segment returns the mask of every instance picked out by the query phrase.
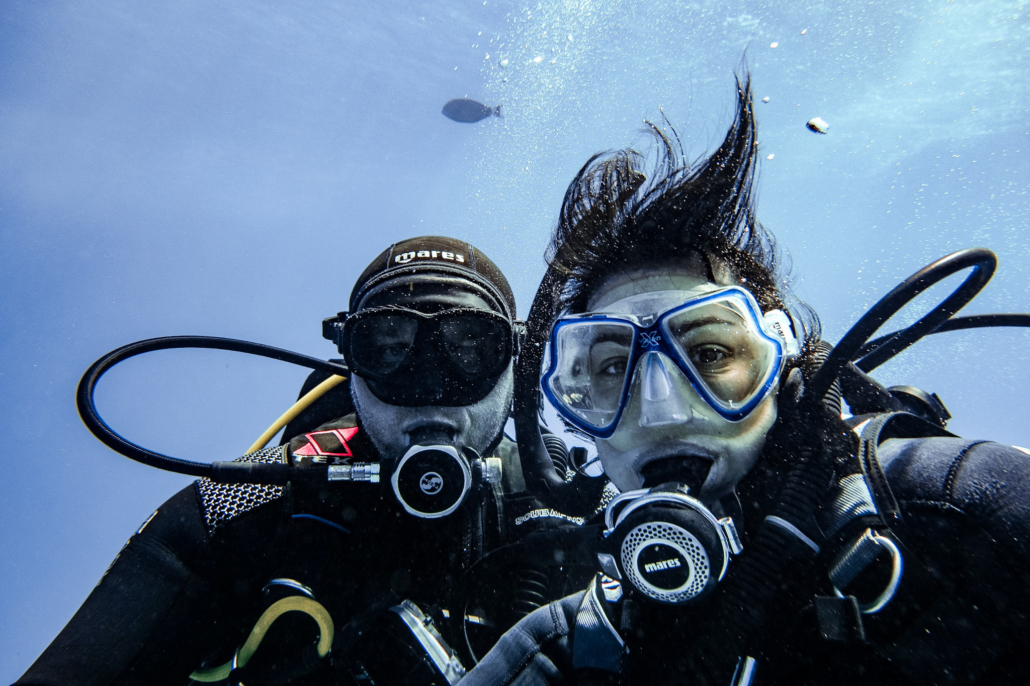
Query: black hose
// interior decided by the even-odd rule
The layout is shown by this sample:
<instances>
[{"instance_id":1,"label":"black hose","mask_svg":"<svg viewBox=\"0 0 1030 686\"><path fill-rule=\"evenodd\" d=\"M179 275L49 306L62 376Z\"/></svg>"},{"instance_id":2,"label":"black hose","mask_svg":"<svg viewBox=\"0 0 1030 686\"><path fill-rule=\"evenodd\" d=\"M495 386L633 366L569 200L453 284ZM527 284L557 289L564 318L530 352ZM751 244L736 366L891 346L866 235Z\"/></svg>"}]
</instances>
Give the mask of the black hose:
<instances>
[{"instance_id":1,"label":"black hose","mask_svg":"<svg viewBox=\"0 0 1030 686\"><path fill-rule=\"evenodd\" d=\"M563 440L558 436L552 433L542 433L542 439L554 465L555 470L563 479L569 468L568 450Z\"/></svg>"},{"instance_id":2,"label":"black hose","mask_svg":"<svg viewBox=\"0 0 1030 686\"><path fill-rule=\"evenodd\" d=\"M980 328L1007 327L1030 327L1030 314L1012 313L989 314L954 317L945 321L929 334L934 334L952 331ZM872 340L861 347L854 355L853 360L860 359L889 340L901 334L904 330L899 330Z\"/></svg>"},{"instance_id":3,"label":"black hose","mask_svg":"<svg viewBox=\"0 0 1030 686\"><path fill-rule=\"evenodd\" d=\"M526 323L528 331L526 343L521 349L515 372L513 414L521 463L528 487L549 505L566 513L590 513L597 504L604 484L604 479L593 479L584 484L582 479L575 479L567 483L559 475L551 455L545 445L537 419L540 411L540 377L543 352L551 329L555 298L562 284L553 265L545 273L532 304Z\"/></svg>"},{"instance_id":4,"label":"black hose","mask_svg":"<svg viewBox=\"0 0 1030 686\"><path fill-rule=\"evenodd\" d=\"M530 488L539 493L549 493L562 490L565 483L555 470L553 461L545 446L537 421L539 409L539 379L544 348L550 331L554 300L559 283L553 268L549 268L545 274L536 294L526 323L528 331L526 344L521 348L514 380L514 421L522 466Z\"/></svg>"},{"instance_id":5,"label":"black hose","mask_svg":"<svg viewBox=\"0 0 1030 686\"><path fill-rule=\"evenodd\" d=\"M822 399L823 404L836 416L840 415L843 407L842 403L843 393L840 380L836 378L826 394ZM816 370L822 366L833 349L833 346L826 341L820 341L816 348L812 357L812 366Z\"/></svg>"},{"instance_id":6,"label":"black hose","mask_svg":"<svg viewBox=\"0 0 1030 686\"><path fill-rule=\"evenodd\" d=\"M944 257L918 271L896 287L873 306L847 333L833 350L807 387L806 394L822 399L842 370L869 339L885 322L925 290L955 272L972 267L973 271L946 299L914 324L902 330L865 355L855 365L864 371L870 371L939 327L977 295L992 277L997 265L997 256L986 248L973 248L960 251Z\"/></svg>"},{"instance_id":7,"label":"black hose","mask_svg":"<svg viewBox=\"0 0 1030 686\"><path fill-rule=\"evenodd\" d=\"M694 683L706 686L721 686L729 683L738 657L755 654L754 650L768 632L774 631L785 602L794 596L785 592L785 579L807 578L817 554L799 539L764 520L744 554L717 590L704 625L698 627L698 637L686 652L685 672L691 674ZM771 513L797 524L809 521L819 504L819 494L824 493L833 476L833 466L813 450L798 450L797 461L785 481L777 505Z\"/></svg>"},{"instance_id":8,"label":"black hose","mask_svg":"<svg viewBox=\"0 0 1030 686\"><path fill-rule=\"evenodd\" d=\"M189 461L157 453L129 441L109 427L100 416L95 406L94 397L95 386L103 374L122 361L141 354L160 350L182 348L201 348L234 351L270 358L313 369L327 371L332 374L347 373L345 366L266 345L232 339L202 336L169 336L138 341L121 347L100 358L84 374L77 387L76 402L81 419L92 434L112 450L141 463L164 470L199 477L210 477L223 482L249 482L282 483L287 479L287 465L251 463L206 463Z\"/></svg>"},{"instance_id":9,"label":"black hose","mask_svg":"<svg viewBox=\"0 0 1030 686\"><path fill-rule=\"evenodd\" d=\"M546 569L537 567L526 567L513 572L514 581L513 585L514 589L511 605L519 620L547 603L549 599L547 593L549 578Z\"/></svg>"}]
</instances>

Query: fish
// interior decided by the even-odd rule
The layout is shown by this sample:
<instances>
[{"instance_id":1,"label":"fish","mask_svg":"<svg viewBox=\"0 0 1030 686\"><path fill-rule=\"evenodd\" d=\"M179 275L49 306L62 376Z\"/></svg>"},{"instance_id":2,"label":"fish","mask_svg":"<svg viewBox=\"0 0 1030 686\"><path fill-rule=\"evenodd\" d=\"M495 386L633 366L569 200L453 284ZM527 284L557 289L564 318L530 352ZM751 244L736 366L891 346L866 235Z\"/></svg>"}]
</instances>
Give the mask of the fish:
<instances>
[{"instance_id":1,"label":"fish","mask_svg":"<svg viewBox=\"0 0 1030 686\"><path fill-rule=\"evenodd\" d=\"M816 117L811 119L806 123L806 127L811 131L822 134L826 134L828 129L829 125L825 120L820 117Z\"/></svg>"},{"instance_id":2,"label":"fish","mask_svg":"<svg viewBox=\"0 0 1030 686\"><path fill-rule=\"evenodd\" d=\"M454 121L464 123L475 123L491 116L501 117L501 106L490 107L477 101L465 98L451 100L445 104L442 110L443 115Z\"/></svg>"}]
</instances>

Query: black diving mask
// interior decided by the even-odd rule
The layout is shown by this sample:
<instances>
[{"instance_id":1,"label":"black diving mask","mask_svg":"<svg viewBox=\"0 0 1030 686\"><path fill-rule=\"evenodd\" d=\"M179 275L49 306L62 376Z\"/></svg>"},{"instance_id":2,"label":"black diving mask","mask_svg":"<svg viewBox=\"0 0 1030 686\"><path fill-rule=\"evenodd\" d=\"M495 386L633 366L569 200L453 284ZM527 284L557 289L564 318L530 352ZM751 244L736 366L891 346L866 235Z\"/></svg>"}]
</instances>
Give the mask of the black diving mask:
<instances>
[{"instance_id":1,"label":"black diving mask","mask_svg":"<svg viewBox=\"0 0 1030 686\"><path fill-rule=\"evenodd\" d=\"M467 406L480 401L488 395L511 362L522 331L498 313L474 307L457 307L430 314L398 306L368 308L352 314L343 313L324 322L324 336L336 342L349 368L364 379L372 393L383 402L400 406Z\"/></svg>"}]
</instances>

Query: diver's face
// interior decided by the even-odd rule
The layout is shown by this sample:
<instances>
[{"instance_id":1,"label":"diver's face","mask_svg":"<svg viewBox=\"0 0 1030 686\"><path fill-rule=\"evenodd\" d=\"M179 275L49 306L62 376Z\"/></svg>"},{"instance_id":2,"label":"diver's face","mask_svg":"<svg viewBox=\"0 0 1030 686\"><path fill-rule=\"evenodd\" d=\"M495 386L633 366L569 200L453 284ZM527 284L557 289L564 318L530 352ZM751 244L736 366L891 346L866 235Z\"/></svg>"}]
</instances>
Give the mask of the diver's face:
<instances>
[{"instance_id":1,"label":"diver's face","mask_svg":"<svg viewBox=\"0 0 1030 686\"><path fill-rule=\"evenodd\" d=\"M392 405L380 400L370 389L367 382L358 375L352 375L351 394L362 426L385 459L398 459L413 445L448 445L471 448L482 454L499 435L508 417L513 393L513 371L510 363L491 391L476 403L465 406L435 406L413 407ZM494 311L490 304L480 295L472 291L442 284L414 283L391 289L376 290L362 301L361 308L395 305L427 313L432 313L459 307L471 307Z\"/></svg>"},{"instance_id":2,"label":"diver's face","mask_svg":"<svg viewBox=\"0 0 1030 686\"><path fill-rule=\"evenodd\" d=\"M628 402L615 433L609 439L596 439L599 458L609 478L622 491L654 486L667 481L684 481L690 486L693 494L709 504L728 494L755 464L777 415L775 391L771 393L742 421L732 422L719 415L700 397L676 365L666 359L675 393L681 405L690 408L685 420L656 425L642 420L642 373L634 376ZM672 267L643 270L611 278L592 294L588 311L637 315L656 314L682 303L688 299L730 284L713 284L702 272L689 268ZM654 312L641 313L641 302Z\"/></svg>"}]
</instances>

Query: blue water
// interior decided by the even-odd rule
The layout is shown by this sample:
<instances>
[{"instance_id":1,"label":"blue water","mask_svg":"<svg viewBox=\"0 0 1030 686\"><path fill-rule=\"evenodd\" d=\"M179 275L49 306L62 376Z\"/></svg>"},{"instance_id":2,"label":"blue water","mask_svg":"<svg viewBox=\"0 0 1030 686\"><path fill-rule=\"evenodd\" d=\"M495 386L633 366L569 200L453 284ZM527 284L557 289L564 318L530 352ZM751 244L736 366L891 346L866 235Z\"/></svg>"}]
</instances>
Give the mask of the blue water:
<instances>
[{"instance_id":1,"label":"blue water","mask_svg":"<svg viewBox=\"0 0 1030 686\"><path fill-rule=\"evenodd\" d=\"M643 142L642 120L667 115L695 157L720 141L733 107L732 72L745 59L755 82L762 153L760 216L792 256L798 293L819 311L831 342L895 283L933 259L963 247L985 245L1000 254L1000 272L970 312L1030 311L1030 116L1030 24L1023 4L982 0L770 3L715 3L600 1L398 3L173 1L36 2L7 0L0 9L0 438L6 447L0 499L0 684L17 679L75 611L126 539L156 506L190 480L132 464L93 440L76 416L72 394L79 376L100 354L135 339L182 333L237 336L328 358L335 350L320 338L320 320L342 309L359 270L391 241L436 232L468 239L492 257L511 279L524 316L543 270L542 251L567 183L591 153ZM103 380L97 402L106 419L132 439L167 453L194 459L230 459L240 454L295 397L303 370L226 353L166 352L126 363ZM949 428L962 435L1027 445L1030 331L953 333L923 342L875 374L888 384L906 383L939 393L955 417ZM501 106L506 117L466 126L440 116L443 102L463 95ZM819 115L831 125L825 137L806 131L805 121Z\"/></svg>"}]
</instances>

